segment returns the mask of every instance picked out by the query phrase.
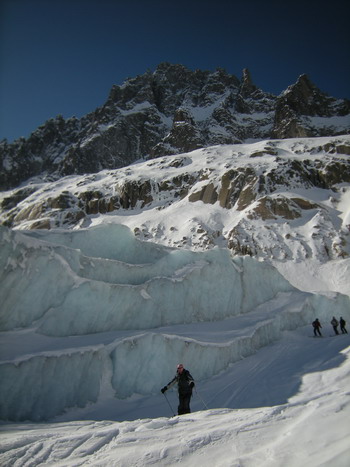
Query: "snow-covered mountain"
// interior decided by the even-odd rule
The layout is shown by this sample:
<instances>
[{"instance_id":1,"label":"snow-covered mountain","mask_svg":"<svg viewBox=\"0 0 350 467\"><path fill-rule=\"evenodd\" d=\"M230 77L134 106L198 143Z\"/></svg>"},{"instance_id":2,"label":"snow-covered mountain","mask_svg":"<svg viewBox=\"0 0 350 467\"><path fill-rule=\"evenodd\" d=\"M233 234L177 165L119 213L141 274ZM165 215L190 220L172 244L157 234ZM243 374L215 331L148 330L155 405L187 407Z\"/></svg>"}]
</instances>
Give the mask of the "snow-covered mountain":
<instances>
[{"instance_id":1,"label":"snow-covered mountain","mask_svg":"<svg viewBox=\"0 0 350 467\"><path fill-rule=\"evenodd\" d=\"M98 465L105 466L182 465L268 467L328 466L347 467L349 458L350 368L348 333L335 336L329 321L335 316L350 322L350 141L346 103L319 94L305 76L276 99L257 89L245 70L242 82L224 72L191 72L182 67L165 64L112 90L106 105L81 121L57 119L44 125L27 140L4 146L0 220L0 464L6 466L52 465L59 466ZM169 391L167 400L159 391L172 377L179 361L190 370L196 382L189 415L169 417L176 412L177 394ZM103 151L109 139L114 150L131 157L119 161L115 151L105 165ZM317 316L321 321L323 338L314 339L311 324Z\"/></svg>"},{"instance_id":2,"label":"snow-covered mountain","mask_svg":"<svg viewBox=\"0 0 350 467\"><path fill-rule=\"evenodd\" d=\"M77 229L105 221L127 225L139 240L151 241L170 247L205 250L216 246L228 248L236 255L245 255L282 262L286 260L302 261L309 258L321 262L349 257L349 225L350 139L347 135L330 138L312 138L262 141L257 143L214 146L174 156L167 156L137 163L121 169L102 171L97 174L68 176L55 181L32 180L19 188L0 193L1 208L0 221L5 226L18 229L51 229L56 228Z\"/></svg>"},{"instance_id":3,"label":"snow-covered mountain","mask_svg":"<svg viewBox=\"0 0 350 467\"><path fill-rule=\"evenodd\" d=\"M336 99L326 95L315 86L306 75L301 75L296 82L278 96L264 92L253 83L248 70L243 70L243 78L239 79L222 69L213 72L197 70L193 72L181 65L162 63L155 70L127 80L120 86L113 86L105 104L80 119L72 118L66 120L60 116L47 122L35 131L26 139L22 138L10 144L4 141L0 144L0 189L14 188L32 176L45 175L55 178L71 174L95 173L105 169L112 169L126 166L141 158L152 158L169 154L177 154L213 145L248 142L272 138L285 138L340 135L350 133L350 102L345 99Z\"/></svg>"}]
</instances>

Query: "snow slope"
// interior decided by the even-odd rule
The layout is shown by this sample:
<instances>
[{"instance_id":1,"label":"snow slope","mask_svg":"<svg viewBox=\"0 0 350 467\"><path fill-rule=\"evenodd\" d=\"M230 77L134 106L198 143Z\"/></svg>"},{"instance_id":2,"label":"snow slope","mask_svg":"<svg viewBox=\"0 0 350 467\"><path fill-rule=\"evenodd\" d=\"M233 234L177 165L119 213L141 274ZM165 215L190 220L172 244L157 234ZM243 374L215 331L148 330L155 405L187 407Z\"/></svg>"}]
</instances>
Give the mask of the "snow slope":
<instances>
[{"instance_id":1,"label":"snow slope","mask_svg":"<svg viewBox=\"0 0 350 467\"><path fill-rule=\"evenodd\" d=\"M349 238L349 155L349 136L332 137L263 141L252 144L221 145L194 151L184 154L143 161L119 170L102 171L98 174L66 177L58 180L33 179L21 188L0 194L0 223L17 229L80 228L108 222L128 226L139 239L181 249L201 250L215 247L229 248L237 254L251 254L256 257L275 261L275 267L289 259L300 263L311 260L320 264L350 255Z\"/></svg>"},{"instance_id":2,"label":"snow slope","mask_svg":"<svg viewBox=\"0 0 350 467\"><path fill-rule=\"evenodd\" d=\"M262 352L238 362L225 373L206 383L198 384L193 397L192 414L168 418L171 412L162 394L147 400L135 398L123 408L131 415L131 421L115 422L113 406L108 400L96 410L77 410L53 423L37 424L29 423L0 425L0 465L27 466L31 465L76 466L90 465L107 466L181 465L190 466L200 463L204 466L283 466L298 467L302 465L347 467L350 453L349 436L349 391L350 369L348 337L317 339L309 338L309 327L298 330L285 332L282 341L264 348ZM158 418L140 418L153 411L158 411ZM174 408L176 404L176 394L169 394L168 399ZM237 408L219 408L235 405L234 400L238 401ZM210 407L205 411L204 403Z\"/></svg>"}]
</instances>

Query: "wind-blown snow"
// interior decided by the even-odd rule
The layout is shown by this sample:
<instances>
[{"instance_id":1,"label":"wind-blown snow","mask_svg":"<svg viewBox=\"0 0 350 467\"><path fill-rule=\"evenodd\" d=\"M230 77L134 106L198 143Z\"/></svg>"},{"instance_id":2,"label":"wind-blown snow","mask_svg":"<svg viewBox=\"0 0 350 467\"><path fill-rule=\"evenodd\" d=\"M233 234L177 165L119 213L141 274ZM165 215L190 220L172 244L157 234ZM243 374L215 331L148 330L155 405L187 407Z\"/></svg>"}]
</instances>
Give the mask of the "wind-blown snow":
<instances>
[{"instance_id":1,"label":"wind-blown snow","mask_svg":"<svg viewBox=\"0 0 350 467\"><path fill-rule=\"evenodd\" d=\"M228 210L199 202L186 207L192 212L180 213L179 205L170 213L155 208L92 218L88 227L75 230L17 231L0 227L0 452L0 464L6 466L52 465L63 466L95 465L104 466L184 465L223 466L347 466L350 455L350 367L348 334L334 336L330 321L333 315L350 323L350 261L345 258L321 263L316 254L309 260L275 261L274 265L248 257L231 257L229 250L221 244L208 251L192 251L188 242L184 249L165 246L164 237L153 232L159 244L137 240L130 230L140 224L140 217L149 228L177 226L179 239L189 230L188 218L193 226L199 220L214 230L230 229L235 221ZM167 400L159 389L170 381L180 361L191 371L196 383L191 405L193 414L171 417L177 410L176 390L166 392ZM348 187L344 186L337 205L339 227L346 229L348 214ZM308 222L299 226L307 238L315 224L325 221L311 216ZM314 338L311 323L317 317L321 320L323 338ZM186 165L201 167L195 152L183 160ZM109 176L106 172L94 176L94 184L103 186ZM330 204L329 196L314 190L315 200ZM218 147L224 159L232 148ZM68 178L60 183L63 190L75 177Z\"/></svg>"}]
</instances>

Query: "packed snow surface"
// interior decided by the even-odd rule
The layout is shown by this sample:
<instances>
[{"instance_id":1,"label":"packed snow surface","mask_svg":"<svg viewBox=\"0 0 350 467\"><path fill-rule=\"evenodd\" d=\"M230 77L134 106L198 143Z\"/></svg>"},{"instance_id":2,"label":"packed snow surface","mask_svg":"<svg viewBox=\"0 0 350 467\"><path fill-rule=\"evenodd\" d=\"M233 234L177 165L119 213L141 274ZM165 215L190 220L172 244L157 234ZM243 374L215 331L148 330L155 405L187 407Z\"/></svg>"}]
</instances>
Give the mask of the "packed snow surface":
<instances>
[{"instance_id":1,"label":"packed snow surface","mask_svg":"<svg viewBox=\"0 0 350 467\"><path fill-rule=\"evenodd\" d=\"M204 466L298 466L302 465L347 467L350 453L349 436L349 390L350 368L348 340L347 336L328 337L316 339L310 337L309 326L298 330L285 332L280 342L267 346L258 353L233 365L224 373L206 382L198 383L193 398L191 414L171 417L172 411L161 394L148 398L135 397L114 406L112 399L101 400L99 407L76 410L50 423L40 424L29 423L1 424L0 453L1 465L31 466L35 465L74 466L94 465L105 466L183 465L192 466L198 463ZM176 408L176 393L167 396L172 408ZM124 409L126 417L125 421L116 421L117 414L122 414Z\"/></svg>"},{"instance_id":2,"label":"packed snow surface","mask_svg":"<svg viewBox=\"0 0 350 467\"><path fill-rule=\"evenodd\" d=\"M344 185L337 194L315 189L308 190L307 197L329 208L330 217L323 219L313 211L305 218L279 224L281 234L288 240L293 260L268 261L249 257L232 257L220 235L215 246L205 251L190 243L199 227L224 233L233 228L243 213L200 202L190 203L181 200L168 205L168 199L159 199L146 209L120 210L110 214L92 216L75 230L53 229L49 231L26 230L25 222L18 231L0 227L0 462L3 466L75 466L86 465L107 466L184 465L261 467L307 466L348 467L350 457L350 343L348 334L335 335L330 324L333 315L350 323L350 261L347 257L325 261L315 243L307 245L316 229L333 229L336 224L346 239L349 222L349 187ZM211 148L176 157L189 171L198 172L206 164L219 173L233 159L252 164L244 145ZM160 389L172 379L181 361L197 381L191 402L192 414L177 416L177 394L175 389L161 395ZM148 170L155 178L177 169L168 164L174 157L135 165L121 170L118 175L139 178ZM58 194L85 179L73 176L51 184L44 183L32 196L45 197L49 188ZM90 177L91 189L108 190L115 181L113 173L106 171ZM265 222L258 220L251 224L255 235L265 234L266 247L278 250L278 241L269 237ZM292 149L304 151L309 140L278 142L279 158ZM311 323L317 317L321 320L323 337L314 338ZM141 225L151 234L147 241L136 238L132 231ZM271 162L271 157L267 153L254 161L262 168ZM306 189L296 185L290 189L302 196ZM254 152L265 149L265 142L254 144ZM304 157L321 157L315 150ZM330 197L338 196L335 211ZM173 232L172 242L168 243L167 232Z\"/></svg>"}]
</instances>

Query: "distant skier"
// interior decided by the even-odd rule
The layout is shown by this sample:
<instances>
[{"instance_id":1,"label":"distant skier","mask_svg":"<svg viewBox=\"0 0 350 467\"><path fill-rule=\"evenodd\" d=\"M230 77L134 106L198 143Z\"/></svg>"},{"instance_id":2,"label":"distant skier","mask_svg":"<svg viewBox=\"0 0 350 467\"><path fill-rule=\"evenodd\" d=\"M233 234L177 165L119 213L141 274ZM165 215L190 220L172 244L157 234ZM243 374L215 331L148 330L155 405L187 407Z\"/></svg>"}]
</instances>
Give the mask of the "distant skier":
<instances>
[{"instance_id":1,"label":"distant skier","mask_svg":"<svg viewBox=\"0 0 350 467\"><path fill-rule=\"evenodd\" d=\"M191 412L190 407L190 401L192 394L192 390L195 384L193 378L188 370L185 369L181 363L177 367L177 372L174 378L165 386L160 390L163 394L169 389L176 384L178 385L179 404L178 407L178 415L186 414Z\"/></svg>"},{"instance_id":2,"label":"distant skier","mask_svg":"<svg viewBox=\"0 0 350 467\"><path fill-rule=\"evenodd\" d=\"M340 329L343 334L347 333L347 331L345 327L346 323L344 319L341 316L340 318L340 322L339 320L340 325Z\"/></svg>"},{"instance_id":3,"label":"distant skier","mask_svg":"<svg viewBox=\"0 0 350 467\"><path fill-rule=\"evenodd\" d=\"M314 336L317 337L317 333L321 338L322 336L322 335L320 331L320 327L321 329L322 327L320 322L317 317L312 323L312 325L314 329Z\"/></svg>"},{"instance_id":4,"label":"distant skier","mask_svg":"<svg viewBox=\"0 0 350 467\"><path fill-rule=\"evenodd\" d=\"M332 321L331 319L331 324L333 328L336 335L338 335L339 334L338 329L338 327L339 323L337 319L333 316Z\"/></svg>"}]
</instances>

